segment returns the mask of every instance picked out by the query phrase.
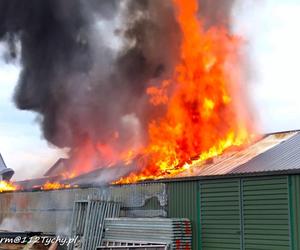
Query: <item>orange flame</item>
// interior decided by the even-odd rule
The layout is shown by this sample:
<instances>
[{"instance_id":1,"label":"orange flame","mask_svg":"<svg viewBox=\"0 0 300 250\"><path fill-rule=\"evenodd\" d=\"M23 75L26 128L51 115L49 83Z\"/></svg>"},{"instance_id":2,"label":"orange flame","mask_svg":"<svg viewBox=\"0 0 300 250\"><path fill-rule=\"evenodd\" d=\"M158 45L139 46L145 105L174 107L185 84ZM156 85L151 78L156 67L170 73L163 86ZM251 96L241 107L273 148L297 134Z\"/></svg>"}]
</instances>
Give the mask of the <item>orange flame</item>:
<instances>
[{"instance_id":1,"label":"orange flame","mask_svg":"<svg viewBox=\"0 0 300 250\"><path fill-rule=\"evenodd\" d=\"M4 181L0 181L0 192L13 191L17 190L20 188L12 183Z\"/></svg>"},{"instance_id":2,"label":"orange flame","mask_svg":"<svg viewBox=\"0 0 300 250\"><path fill-rule=\"evenodd\" d=\"M64 184L57 182L51 182L47 181L46 183L41 186L41 190L53 190L62 189L66 189L74 187L75 187L77 186L73 186L69 184Z\"/></svg>"},{"instance_id":3,"label":"orange flame","mask_svg":"<svg viewBox=\"0 0 300 250\"><path fill-rule=\"evenodd\" d=\"M129 183L151 178L171 177L189 168L190 159L197 157L199 162L220 154L227 148L244 144L251 139L251 133L254 133L252 125L249 119L248 108L241 88L242 75L239 66L239 59L238 54L242 39L230 34L224 27L219 28L215 27L205 30L201 21L197 17L198 5L196 0L173 0L174 5L177 12L177 20L182 30L181 59L175 70L173 78L165 80L161 83L161 87L151 87L146 91L150 96L150 102L154 105L167 105L166 115L162 118L154 120L149 124L149 143L144 152L148 157L148 161L138 174L134 173L118 181L117 183Z\"/></svg>"},{"instance_id":4,"label":"orange flame","mask_svg":"<svg viewBox=\"0 0 300 250\"><path fill-rule=\"evenodd\" d=\"M198 0L172 0L176 14L177 20L182 32L182 39L180 51L180 59L174 70L173 76L168 79L164 79L156 86L150 86L147 90L150 104L155 108L165 110L164 116L152 120L148 126L148 143L142 147L129 147L125 150L118 147L119 134L117 131L111 136L111 140L104 144L87 138L82 144L78 151L73 151L72 167L63 176L70 178L93 170L102 166L111 166L121 161L128 166L134 159L140 170L121 179L115 183L130 183L148 179L156 179L166 177L173 177L195 165L190 163L200 162L223 153L227 149L233 146L245 145L251 141L255 133L253 121L250 120L249 108L242 84L243 78L239 53L242 43L242 39L232 34L224 27L218 27L204 28L203 21L197 17L198 9ZM58 183L46 183L42 189L51 189L66 188Z\"/></svg>"},{"instance_id":5,"label":"orange flame","mask_svg":"<svg viewBox=\"0 0 300 250\"><path fill-rule=\"evenodd\" d=\"M105 143L95 142L88 138L84 141L78 151L74 150L71 166L62 174L62 178L72 178L91 171L102 166L111 166L121 161L124 165L128 165L135 160L140 170L115 182L118 183L130 183L148 179L155 179L167 177L172 177L189 169L196 164L221 154L230 147L244 145L251 141L255 132L253 123L250 119L249 110L242 86L243 76L240 64L239 52L242 42L240 38L229 33L225 27L213 27L208 29L204 28L203 21L198 19L198 0L172 0L176 13L176 18L182 32L182 40L180 50L180 60L175 67L173 76L168 79L162 80L158 86L150 86L147 90L149 101L153 106L166 111L164 116L152 120L148 126L148 142L142 149L140 145L124 150L117 147L119 136L117 130L111 137L111 141ZM63 189L77 186L49 181L38 187L44 190ZM0 192L19 190L17 186L8 182L0 181Z\"/></svg>"},{"instance_id":6,"label":"orange flame","mask_svg":"<svg viewBox=\"0 0 300 250\"><path fill-rule=\"evenodd\" d=\"M105 166L105 167L109 167L119 162L121 162L126 165L129 165L132 161L136 154L136 150L132 149L129 149L125 151L118 150L111 144L116 144L118 137L116 132L113 137L111 142L106 144L97 142L93 142L90 138L86 139L78 149L73 154L72 165L70 170L61 174L65 179L76 177L76 176L87 173L97 168Z\"/></svg>"}]
</instances>

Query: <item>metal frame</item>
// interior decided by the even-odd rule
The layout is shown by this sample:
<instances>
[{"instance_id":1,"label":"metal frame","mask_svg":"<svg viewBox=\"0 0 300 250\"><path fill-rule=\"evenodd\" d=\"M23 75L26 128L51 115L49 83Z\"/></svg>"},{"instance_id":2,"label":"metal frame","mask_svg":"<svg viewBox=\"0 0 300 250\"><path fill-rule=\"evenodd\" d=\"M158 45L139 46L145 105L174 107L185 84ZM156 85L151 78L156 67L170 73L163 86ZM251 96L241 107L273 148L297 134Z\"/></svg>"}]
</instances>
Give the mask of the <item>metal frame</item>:
<instances>
[{"instance_id":1,"label":"metal frame","mask_svg":"<svg viewBox=\"0 0 300 250\"><path fill-rule=\"evenodd\" d=\"M106 241L104 240L102 244L102 246L99 246L95 249L122 249L126 250L135 249L143 249L148 250L146 249L168 250L170 245L162 242L154 242L134 241L129 241L123 242L125 241L121 241L115 240L117 241Z\"/></svg>"},{"instance_id":2,"label":"metal frame","mask_svg":"<svg viewBox=\"0 0 300 250\"><path fill-rule=\"evenodd\" d=\"M105 201L101 199L90 199L86 200L79 200L74 202L70 234L71 238L75 238L77 235L82 241L82 250L94 250L101 242L103 234L104 224L104 219L108 217L111 218L118 217L120 212L121 204L117 202L111 201ZM76 245L73 243L69 245L68 250L72 250Z\"/></svg>"}]
</instances>

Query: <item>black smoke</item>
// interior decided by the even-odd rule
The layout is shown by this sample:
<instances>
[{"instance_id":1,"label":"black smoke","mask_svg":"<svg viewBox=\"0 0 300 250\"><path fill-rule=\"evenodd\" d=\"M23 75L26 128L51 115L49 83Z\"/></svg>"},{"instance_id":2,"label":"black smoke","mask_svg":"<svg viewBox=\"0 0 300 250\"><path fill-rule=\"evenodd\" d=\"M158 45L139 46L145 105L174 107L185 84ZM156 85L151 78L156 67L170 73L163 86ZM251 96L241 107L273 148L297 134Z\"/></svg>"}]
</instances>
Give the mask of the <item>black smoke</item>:
<instances>
[{"instance_id":1,"label":"black smoke","mask_svg":"<svg viewBox=\"0 0 300 250\"><path fill-rule=\"evenodd\" d=\"M76 72L87 72L92 62L90 54L90 49L85 37L80 32L86 29L88 24L88 20L82 12L80 1L61 1L57 0L43 1L34 0L26 1L9 0L0 2L0 38L5 38L10 45L11 51L11 55L15 56L13 42L19 37L21 44L21 59L22 69L15 95L15 102L18 108L26 110L32 110L38 112L41 116L42 124L44 133L47 139L52 142L52 137L56 133L55 128L55 124L63 102L67 95L64 90L64 85L62 77L69 76Z\"/></svg>"},{"instance_id":2,"label":"black smoke","mask_svg":"<svg viewBox=\"0 0 300 250\"><path fill-rule=\"evenodd\" d=\"M7 43L8 53L12 59L17 56L16 42L20 40L22 69L14 97L15 104L19 109L37 112L44 136L50 143L60 147L78 148L86 138L105 143L110 141L115 131L119 132L118 144L134 143L134 139L145 140L148 121L162 111L149 106L145 90L151 84L159 84L161 79L167 78L171 74L179 57L181 35L172 2L167 0L52 0L0 0L0 39ZM200 5L200 16L206 19L207 27L218 23L228 23L233 0L201 0ZM118 40L121 44L114 48L114 40ZM114 35L109 37L105 30Z\"/></svg>"}]
</instances>

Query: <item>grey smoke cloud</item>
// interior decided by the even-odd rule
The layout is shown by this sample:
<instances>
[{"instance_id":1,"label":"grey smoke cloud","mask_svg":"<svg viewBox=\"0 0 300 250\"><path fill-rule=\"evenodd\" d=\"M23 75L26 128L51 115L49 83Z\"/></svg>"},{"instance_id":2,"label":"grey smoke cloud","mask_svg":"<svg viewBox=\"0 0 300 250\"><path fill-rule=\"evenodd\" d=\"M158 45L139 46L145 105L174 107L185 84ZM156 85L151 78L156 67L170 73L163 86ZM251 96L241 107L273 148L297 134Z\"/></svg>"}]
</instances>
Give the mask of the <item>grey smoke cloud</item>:
<instances>
[{"instance_id":1,"label":"grey smoke cloud","mask_svg":"<svg viewBox=\"0 0 300 250\"><path fill-rule=\"evenodd\" d=\"M125 141L134 144L143 140L151 110L145 95L147 86L150 80L155 80L159 83L159 78L164 74L171 71L179 44L180 33L174 17L172 6L170 2L160 3L160 1L51 1L42 2L36 1L31 1L25 4L15 1L3 1L1 4L0 37L6 40L11 53L11 58L15 56L15 40L20 40L22 50L21 61L23 67L15 94L15 102L18 108L26 110L32 110L38 113L44 136L52 144L61 147L77 148L87 138L104 143L110 141L113 133L118 130L120 136L116 147L123 147Z\"/></svg>"},{"instance_id":2,"label":"grey smoke cloud","mask_svg":"<svg viewBox=\"0 0 300 250\"><path fill-rule=\"evenodd\" d=\"M8 58L17 57L16 45L20 40L22 69L14 97L17 108L37 112L44 136L49 142L59 147L69 147L76 150L88 138L95 142L110 143L113 134L118 130L119 136L114 146L119 149L142 144L147 140L147 125L151 119L160 115L165 111L149 105L145 89L151 84L158 84L173 73L174 66L179 58L181 36L179 27L176 21L172 1L150 0L85 0L69 0L65 1L55 0L30 0L25 2L16 0L2 0L0 4L0 39L7 41ZM228 25L234 0L220 1L201 0L199 13L206 21L206 25L223 24Z\"/></svg>"}]
</instances>

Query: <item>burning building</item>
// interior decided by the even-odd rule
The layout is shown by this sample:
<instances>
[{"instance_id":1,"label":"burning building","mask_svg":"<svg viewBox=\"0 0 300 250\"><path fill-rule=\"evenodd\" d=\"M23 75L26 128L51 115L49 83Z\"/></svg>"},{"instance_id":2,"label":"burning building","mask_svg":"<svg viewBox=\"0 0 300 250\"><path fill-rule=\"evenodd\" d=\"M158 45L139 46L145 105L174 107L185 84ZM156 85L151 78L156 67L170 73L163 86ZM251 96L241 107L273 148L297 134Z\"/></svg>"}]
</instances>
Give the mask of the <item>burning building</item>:
<instances>
[{"instance_id":1,"label":"burning building","mask_svg":"<svg viewBox=\"0 0 300 250\"><path fill-rule=\"evenodd\" d=\"M69 149L69 158L60 160L40 178L16 182L12 184L5 182L15 192L3 192L0 196L1 229L23 232L27 230L57 235L78 232L83 238L92 232L83 232L87 227L81 221L93 222L94 229L102 235L103 218L99 218L99 214L129 218L130 223L139 223L132 218L158 217L170 219L156 219L158 224L164 222L174 225L184 225L184 238L168 245L182 250L181 240L186 244L184 249L189 249L192 235L192 249L296 249L300 243L298 232L299 144L299 131L260 136L246 90L245 60L242 53L244 39L230 30L230 11L234 1L212 1L181 0L163 1L157 0L97 1L93 0L65 2L59 0L33 1L28 5L14 0L0 2L0 37L6 40L13 58L20 42L22 70L14 98L17 108L34 111L38 113L44 137L55 146ZM124 218L106 221L113 227L124 222ZM11 178L11 172L4 168L6 178ZM98 234L95 243L100 243L102 239ZM80 215L79 210L92 212ZM91 200L93 196L102 198ZM118 205L111 205L112 200Z\"/></svg>"},{"instance_id":2,"label":"burning building","mask_svg":"<svg viewBox=\"0 0 300 250\"><path fill-rule=\"evenodd\" d=\"M193 236L193 249L258 249L262 246L268 249L297 249L300 243L299 228L299 179L300 169L299 165L300 135L298 131L270 134L265 136L250 146L241 150L232 150L203 162L194 162L195 166L186 170L171 179L147 180L132 184L117 184L102 186L95 186L79 185L73 188L56 190L45 190L5 192L0 195L2 226L6 226L8 230L42 232L52 234L67 233L70 228L74 201L83 199L89 196L113 197L121 203L120 217L129 218L159 217L164 218L187 218L191 221ZM72 184L83 183L77 177Z\"/></svg>"},{"instance_id":3,"label":"burning building","mask_svg":"<svg viewBox=\"0 0 300 250\"><path fill-rule=\"evenodd\" d=\"M48 142L56 146L69 149L70 161L64 174L71 178L86 173L101 167L109 167L117 164L137 167L118 182L132 182L145 179L174 175L183 170L186 163L197 158L203 160L220 154L229 147L245 145L251 142L257 133L255 124L247 97L243 64L245 60L242 55L243 39L231 31L229 23L231 7L234 1L229 0L219 6L222 11L213 11L215 6L204 0L199 3L195 0L188 1L176 0L163 2L159 1L103 1L90 0L85 3L77 0L72 4L64 4L56 0L41 4L33 0L31 5L22 5L15 1L4 1L1 7L3 13L1 22L0 37L6 40L9 48L17 53L18 41L21 52L22 69L14 98L15 103L18 108L37 112L43 133ZM103 31L106 24L113 29Z\"/></svg>"}]
</instances>

